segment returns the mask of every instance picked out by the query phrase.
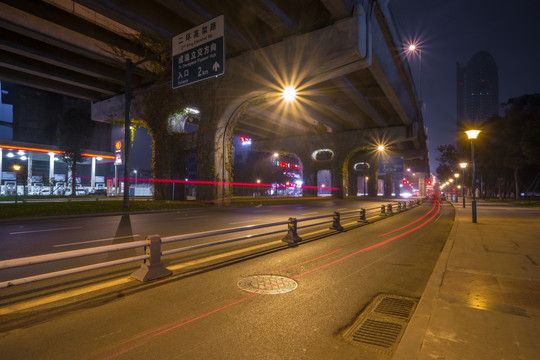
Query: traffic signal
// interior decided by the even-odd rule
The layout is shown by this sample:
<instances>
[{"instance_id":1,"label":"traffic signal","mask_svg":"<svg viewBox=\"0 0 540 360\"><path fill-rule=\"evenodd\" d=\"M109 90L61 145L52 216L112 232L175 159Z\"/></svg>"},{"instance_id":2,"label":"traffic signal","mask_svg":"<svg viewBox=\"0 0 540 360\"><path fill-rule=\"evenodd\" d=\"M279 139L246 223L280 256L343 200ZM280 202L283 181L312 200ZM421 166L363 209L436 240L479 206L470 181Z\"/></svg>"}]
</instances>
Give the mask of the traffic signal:
<instances>
[{"instance_id":1,"label":"traffic signal","mask_svg":"<svg viewBox=\"0 0 540 360\"><path fill-rule=\"evenodd\" d=\"M432 182L429 178L426 182L427 185L430 186L432 185Z\"/></svg>"}]
</instances>

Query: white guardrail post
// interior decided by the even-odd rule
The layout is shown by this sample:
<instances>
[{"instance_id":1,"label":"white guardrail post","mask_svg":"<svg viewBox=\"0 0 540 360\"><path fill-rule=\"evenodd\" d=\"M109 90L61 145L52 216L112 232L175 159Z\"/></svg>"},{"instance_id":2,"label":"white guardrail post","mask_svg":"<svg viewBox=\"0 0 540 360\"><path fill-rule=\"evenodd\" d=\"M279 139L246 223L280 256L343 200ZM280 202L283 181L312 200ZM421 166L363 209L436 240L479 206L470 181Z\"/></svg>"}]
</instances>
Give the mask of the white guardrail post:
<instances>
[{"instance_id":1,"label":"white guardrail post","mask_svg":"<svg viewBox=\"0 0 540 360\"><path fill-rule=\"evenodd\" d=\"M151 243L145 247L145 253L149 256L147 260L146 258L140 268L131 274L130 276L135 279L143 282L152 280L171 275L173 273L164 267L161 263L161 237L158 235L149 235L146 239Z\"/></svg>"}]
</instances>

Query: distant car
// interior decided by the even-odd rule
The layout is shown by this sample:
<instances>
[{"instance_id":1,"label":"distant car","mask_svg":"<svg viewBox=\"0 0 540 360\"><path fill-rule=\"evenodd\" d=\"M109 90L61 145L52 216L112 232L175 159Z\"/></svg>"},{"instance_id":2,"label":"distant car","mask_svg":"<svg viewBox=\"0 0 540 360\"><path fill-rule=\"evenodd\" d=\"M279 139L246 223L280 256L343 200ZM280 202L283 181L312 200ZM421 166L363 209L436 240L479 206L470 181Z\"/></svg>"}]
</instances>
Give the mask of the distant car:
<instances>
[{"instance_id":1,"label":"distant car","mask_svg":"<svg viewBox=\"0 0 540 360\"><path fill-rule=\"evenodd\" d=\"M76 186L76 195L79 196L86 195L87 193L87 192L82 185L78 184ZM72 193L72 187L70 186L69 185L66 189L65 194L66 196L70 196Z\"/></svg>"},{"instance_id":2,"label":"distant car","mask_svg":"<svg viewBox=\"0 0 540 360\"><path fill-rule=\"evenodd\" d=\"M107 195L107 192L105 188L97 188L91 193L94 195Z\"/></svg>"}]
</instances>

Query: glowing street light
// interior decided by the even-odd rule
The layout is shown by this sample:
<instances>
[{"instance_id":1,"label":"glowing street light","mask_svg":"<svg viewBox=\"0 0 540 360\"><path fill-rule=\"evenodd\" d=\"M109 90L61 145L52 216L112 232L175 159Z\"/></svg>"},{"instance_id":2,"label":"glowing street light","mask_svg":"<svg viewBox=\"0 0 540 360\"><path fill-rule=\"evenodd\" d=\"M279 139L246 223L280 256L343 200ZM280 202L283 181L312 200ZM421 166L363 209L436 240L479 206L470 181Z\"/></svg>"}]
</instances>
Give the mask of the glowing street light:
<instances>
[{"instance_id":1,"label":"glowing street light","mask_svg":"<svg viewBox=\"0 0 540 360\"><path fill-rule=\"evenodd\" d=\"M473 170L472 183L472 191L473 195L472 206L472 222L474 223L478 222L477 221L476 202L475 193L475 180L476 182L475 175L475 167L474 144L474 140L477 138L478 134L482 131L478 130L469 130L464 132L467 134L469 140L471 140L471 153Z\"/></svg>"},{"instance_id":2,"label":"glowing street light","mask_svg":"<svg viewBox=\"0 0 540 360\"><path fill-rule=\"evenodd\" d=\"M377 150L382 152L383 151L385 150L385 146L383 145L378 145Z\"/></svg>"},{"instance_id":3,"label":"glowing street light","mask_svg":"<svg viewBox=\"0 0 540 360\"><path fill-rule=\"evenodd\" d=\"M295 100L297 93L296 89L292 86L286 86L283 91L282 94L283 99L287 102L292 102Z\"/></svg>"}]
</instances>

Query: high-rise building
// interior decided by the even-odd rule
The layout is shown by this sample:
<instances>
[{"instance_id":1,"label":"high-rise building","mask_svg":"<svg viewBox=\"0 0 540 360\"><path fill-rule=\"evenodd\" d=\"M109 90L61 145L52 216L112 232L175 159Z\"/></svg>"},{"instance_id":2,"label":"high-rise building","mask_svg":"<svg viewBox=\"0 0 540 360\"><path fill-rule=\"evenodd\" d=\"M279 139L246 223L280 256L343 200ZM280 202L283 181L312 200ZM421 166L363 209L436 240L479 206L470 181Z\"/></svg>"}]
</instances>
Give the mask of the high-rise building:
<instances>
[{"instance_id":1,"label":"high-rise building","mask_svg":"<svg viewBox=\"0 0 540 360\"><path fill-rule=\"evenodd\" d=\"M490 53L486 51L477 52L466 64L457 63L457 69L456 73L457 83L457 126L459 130L465 126L480 125L491 116L499 114L499 96L498 71L496 62Z\"/></svg>"}]
</instances>

